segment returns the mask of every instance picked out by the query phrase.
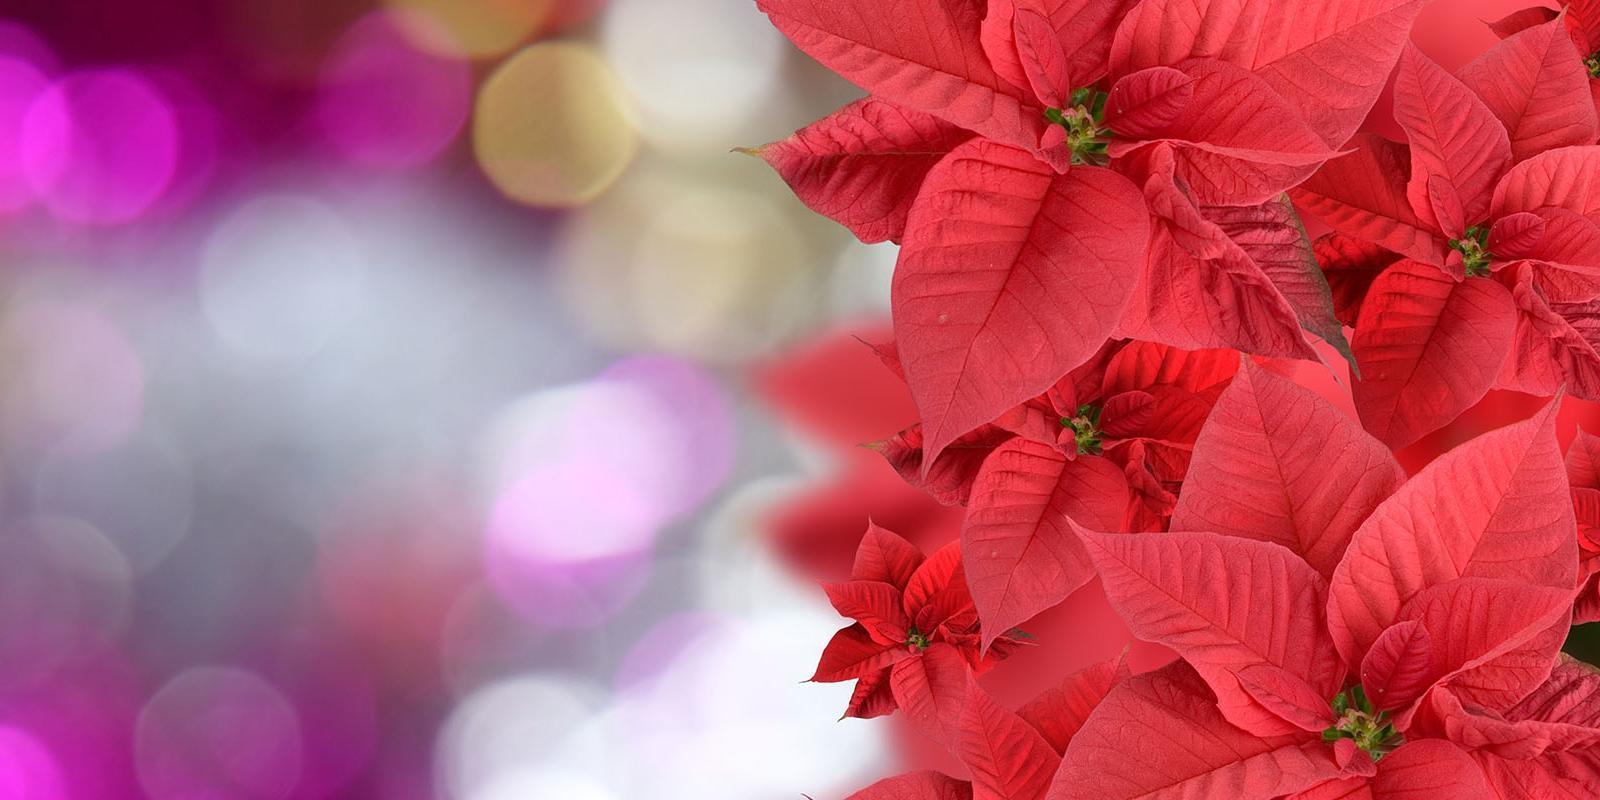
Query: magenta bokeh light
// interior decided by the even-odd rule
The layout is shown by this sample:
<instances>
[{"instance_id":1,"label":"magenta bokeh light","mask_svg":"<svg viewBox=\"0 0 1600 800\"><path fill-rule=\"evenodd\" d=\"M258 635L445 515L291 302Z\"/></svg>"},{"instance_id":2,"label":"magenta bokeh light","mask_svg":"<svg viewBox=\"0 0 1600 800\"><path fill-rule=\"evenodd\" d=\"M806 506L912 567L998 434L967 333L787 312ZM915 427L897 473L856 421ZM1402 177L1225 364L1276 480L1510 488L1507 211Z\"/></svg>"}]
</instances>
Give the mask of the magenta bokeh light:
<instances>
[{"instance_id":1,"label":"magenta bokeh light","mask_svg":"<svg viewBox=\"0 0 1600 800\"><path fill-rule=\"evenodd\" d=\"M67 800L59 764L42 743L26 732L12 727L0 726L0 796L12 800Z\"/></svg>"},{"instance_id":2,"label":"magenta bokeh light","mask_svg":"<svg viewBox=\"0 0 1600 800\"><path fill-rule=\"evenodd\" d=\"M399 168L420 165L437 157L460 133L468 117L473 89L470 66L464 61L418 51L397 27L392 12L374 12L355 23L338 42L325 68L316 115L326 136L342 155L361 165L382 168Z\"/></svg>"},{"instance_id":3,"label":"magenta bokeh light","mask_svg":"<svg viewBox=\"0 0 1600 800\"><path fill-rule=\"evenodd\" d=\"M207 667L191 669L177 676L151 698L139 718L135 739L136 760L141 783L151 800L196 800L203 798L250 800L275 800L286 797L300 780L304 748L300 721L291 704L280 691L252 673L232 668Z\"/></svg>"},{"instance_id":4,"label":"magenta bokeh light","mask_svg":"<svg viewBox=\"0 0 1600 800\"><path fill-rule=\"evenodd\" d=\"M73 73L56 82L33 103L24 120L21 145L24 172L32 188L48 208L60 218L76 223L115 224L132 221L152 206L167 189L174 176L180 149L178 125L170 103L149 80L130 70L112 69Z\"/></svg>"}]
</instances>

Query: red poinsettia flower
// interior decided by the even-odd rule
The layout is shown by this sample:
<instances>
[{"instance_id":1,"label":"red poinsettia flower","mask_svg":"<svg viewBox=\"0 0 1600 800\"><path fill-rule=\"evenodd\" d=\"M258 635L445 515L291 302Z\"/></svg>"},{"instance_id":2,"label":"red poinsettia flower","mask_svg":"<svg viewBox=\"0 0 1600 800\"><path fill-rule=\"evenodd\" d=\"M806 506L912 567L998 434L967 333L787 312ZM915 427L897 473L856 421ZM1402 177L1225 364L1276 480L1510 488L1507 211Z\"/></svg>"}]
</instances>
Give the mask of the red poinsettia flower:
<instances>
[{"instance_id":1,"label":"red poinsettia flower","mask_svg":"<svg viewBox=\"0 0 1600 800\"><path fill-rule=\"evenodd\" d=\"M826 646L812 680L821 682L858 681L845 716L870 718L903 709L919 724L932 731L944 730L943 711L935 702L948 702L937 687L962 678L968 671L983 672L1022 640L1012 635L1002 636L986 654L979 652L978 616L962 570L959 543L951 542L926 559L916 547L898 535L875 525L868 525L848 581L823 585L838 613L856 622L840 630Z\"/></svg>"},{"instance_id":2,"label":"red poinsettia flower","mask_svg":"<svg viewBox=\"0 0 1600 800\"><path fill-rule=\"evenodd\" d=\"M1553 404L1534 418L1480 437L1440 457L1406 483L1390 452L1343 414L1309 391L1248 365L1222 397L1202 436L1172 524L1199 531L1135 535L1080 532L1112 600L1138 635L1176 649L1186 663L1131 680L1108 695L1067 751L1051 792L1052 800L1147 798L1405 798L1565 797L1521 788L1574 777L1523 764L1500 770L1500 762L1543 756L1533 748L1484 750L1486 740L1528 718L1553 727L1566 723L1547 682L1570 677L1553 673L1568 626L1577 565L1575 526L1555 433ZM1591 790L1600 787L1600 771L1576 776ZM1569 758L1558 769L1575 770L1591 762ZM1575 734L1562 745L1577 749L1584 738Z\"/></svg>"},{"instance_id":3,"label":"red poinsettia flower","mask_svg":"<svg viewBox=\"0 0 1600 800\"><path fill-rule=\"evenodd\" d=\"M1539 6L1520 10L1489 24L1491 29L1502 38L1509 38L1529 29L1543 25L1564 17L1564 24L1582 64L1590 77L1590 90L1597 108L1600 108L1600 3L1593 0L1572 0L1560 3L1562 10Z\"/></svg>"},{"instance_id":4,"label":"red poinsettia flower","mask_svg":"<svg viewBox=\"0 0 1600 800\"><path fill-rule=\"evenodd\" d=\"M1043 800L1064 752L1091 712L1111 689L1129 676L1121 658L1075 673L1016 712L1003 708L969 678L960 688L962 695L957 727L947 739L954 753L971 774L971 780L959 780L931 770L887 778L851 795L847 800L970 800L987 797L996 800Z\"/></svg>"},{"instance_id":5,"label":"red poinsettia flower","mask_svg":"<svg viewBox=\"0 0 1600 800\"><path fill-rule=\"evenodd\" d=\"M957 440L926 468L920 426L873 446L913 485L922 486L941 501L968 507L962 531L964 567L982 623L985 644L1036 614L1060 603L1094 576L1094 567L1065 522L1069 515L1087 526L1121 530L1161 530L1172 513L1196 438L1216 399L1238 368L1239 354L1225 350L1186 351L1145 342L1110 342L1090 361L1071 372L1047 392L1006 412L993 423ZM879 348L891 370L898 366L891 348Z\"/></svg>"},{"instance_id":6,"label":"red poinsettia flower","mask_svg":"<svg viewBox=\"0 0 1600 800\"><path fill-rule=\"evenodd\" d=\"M1270 356L1317 357L1301 327L1340 340L1304 233L1281 194L1304 178L1350 136L1375 100L1423 0L1328 0L1314 4L1149 0L758 0L758 5L799 48L872 94L787 140L758 150L812 208L844 223L864 239L904 242L892 289L896 333L930 456L1057 382L1115 333L1190 348L1232 347Z\"/></svg>"},{"instance_id":7,"label":"red poinsettia flower","mask_svg":"<svg viewBox=\"0 0 1600 800\"><path fill-rule=\"evenodd\" d=\"M1392 447L1403 447L1451 421L1495 387L1549 396L1563 385L1580 398L1600 398L1600 228L1596 221L1600 195L1591 196L1590 177L1600 172L1600 149L1592 146L1600 129L1588 92L1588 78L1558 22L1509 37L1453 77L1412 47L1402 56L1395 86L1395 114L1409 141L1405 146L1368 133L1358 137L1356 153L1330 162L1292 194L1298 203L1343 234L1316 244L1347 322L1357 307L1353 348L1360 374L1353 387L1356 406L1368 428Z\"/></svg>"}]
</instances>

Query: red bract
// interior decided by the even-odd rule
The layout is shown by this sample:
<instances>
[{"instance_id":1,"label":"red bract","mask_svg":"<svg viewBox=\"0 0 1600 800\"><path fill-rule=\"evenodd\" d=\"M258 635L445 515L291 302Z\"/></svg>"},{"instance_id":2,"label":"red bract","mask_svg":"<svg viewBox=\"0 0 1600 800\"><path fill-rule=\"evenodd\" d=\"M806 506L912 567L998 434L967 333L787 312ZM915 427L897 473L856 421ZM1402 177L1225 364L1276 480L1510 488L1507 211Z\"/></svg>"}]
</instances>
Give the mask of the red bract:
<instances>
[{"instance_id":1,"label":"red bract","mask_svg":"<svg viewBox=\"0 0 1600 800\"><path fill-rule=\"evenodd\" d=\"M1238 367L1240 357L1231 350L1188 351L1142 342L1113 342L1046 392L1002 414L995 422L956 442L926 467L919 427L876 445L904 477L943 498L968 506L961 540L966 574L981 619L984 644L1037 614L1060 603L1094 576L1092 563L1068 527L1068 517L1100 529L1161 530L1172 513L1196 437L1214 402Z\"/></svg>"},{"instance_id":2,"label":"red bract","mask_svg":"<svg viewBox=\"0 0 1600 800\"><path fill-rule=\"evenodd\" d=\"M1111 598L1138 636L1170 646L1188 662L1132 680L1109 694L1068 748L1050 800L1145 798L1405 798L1563 797L1522 788L1560 782L1600 790L1600 772L1571 752L1600 740L1592 721L1566 707L1554 682L1572 683L1572 676L1553 670L1567 630L1577 563L1575 527L1550 405L1533 419L1487 434L1447 453L1404 484L1388 451L1320 397L1248 365L1224 396L1202 434L1174 521L1222 530L1135 535L1080 532ZM1562 757L1535 748L1487 747L1527 720L1561 737Z\"/></svg>"},{"instance_id":3,"label":"red bract","mask_svg":"<svg viewBox=\"0 0 1600 800\"><path fill-rule=\"evenodd\" d=\"M1059 765L1061 755L1096 706L1114 686L1127 678L1127 669L1120 659L1076 673L1014 713L1000 706L971 679L962 684L958 727L948 741L953 752L972 774L972 781L961 781L936 772L917 772L885 779L849 796L851 800L1042 800Z\"/></svg>"},{"instance_id":4,"label":"red bract","mask_svg":"<svg viewBox=\"0 0 1600 800\"><path fill-rule=\"evenodd\" d=\"M869 525L847 582L823 585L838 613L857 622L839 631L828 643L811 680L825 682L858 680L845 716L874 717L902 709L920 726L935 736L950 729L960 698L953 700L948 686L962 685L969 670L984 671L1020 640L1004 635L985 657L979 653L978 618L962 572L959 544L951 543L927 558L905 539L876 525Z\"/></svg>"},{"instance_id":5,"label":"red bract","mask_svg":"<svg viewBox=\"0 0 1600 800\"><path fill-rule=\"evenodd\" d=\"M1574 624L1600 621L1600 438L1579 428L1566 454L1566 467L1577 525L1580 561L1579 572L1582 585L1577 597L1574 610Z\"/></svg>"},{"instance_id":6,"label":"red bract","mask_svg":"<svg viewBox=\"0 0 1600 800\"><path fill-rule=\"evenodd\" d=\"M1492 30L1501 37L1511 37L1531 28L1547 24L1564 16L1564 26L1574 46L1574 50L1590 77L1589 87L1596 106L1600 108L1600 3L1593 0L1576 0L1561 3L1564 14L1548 7L1533 7L1520 10L1489 24Z\"/></svg>"},{"instance_id":7,"label":"red bract","mask_svg":"<svg viewBox=\"0 0 1600 800\"><path fill-rule=\"evenodd\" d=\"M1112 333L1193 349L1230 347L1268 356L1316 358L1305 330L1343 344L1304 232L1281 195L1328 158L1349 137L1377 96L1423 0L1325 0L1309 3L1087 0L758 0L758 5L797 46L873 95L781 142L758 150L811 207L840 221L865 239L903 241L892 297L897 336L930 457L1052 385L1091 357Z\"/></svg>"},{"instance_id":8,"label":"red bract","mask_svg":"<svg viewBox=\"0 0 1600 800\"><path fill-rule=\"evenodd\" d=\"M1293 193L1296 201L1341 232L1317 245L1340 296L1336 308L1356 326L1353 349L1361 373L1353 388L1356 406L1368 429L1393 448L1406 445L1445 425L1496 387L1549 396L1562 386L1581 398L1600 398L1600 324L1600 233L1590 181L1600 168L1596 113L1588 97L1588 76L1558 21L1518 32L1452 76L1411 47L1402 55L1395 86L1395 112L1408 146L1365 133L1356 139L1356 152L1331 162Z\"/></svg>"}]
</instances>

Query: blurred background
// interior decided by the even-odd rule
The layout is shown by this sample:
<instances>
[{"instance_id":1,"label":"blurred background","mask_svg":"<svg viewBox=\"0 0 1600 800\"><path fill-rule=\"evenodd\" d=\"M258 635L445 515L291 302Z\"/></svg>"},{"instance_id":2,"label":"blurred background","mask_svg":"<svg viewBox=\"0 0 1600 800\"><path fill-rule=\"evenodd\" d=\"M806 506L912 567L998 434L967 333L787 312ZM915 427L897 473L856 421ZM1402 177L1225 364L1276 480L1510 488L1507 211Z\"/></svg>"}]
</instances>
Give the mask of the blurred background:
<instances>
[{"instance_id":1,"label":"blurred background","mask_svg":"<svg viewBox=\"0 0 1600 800\"><path fill-rule=\"evenodd\" d=\"M0 0L0 799L572 800L837 797L904 764L943 764L932 746L884 721L837 721L850 687L800 684L839 621L813 583L843 572L869 516L930 548L957 535L960 516L905 487L861 442L883 438L915 419L904 390L854 337L884 341L893 246L864 247L799 205L759 161L729 150L779 138L860 94L792 50L747 0ZM990 674L995 691L1015 703L1074 668L1121 652L1128 636L1091 586L1032 627L1041 644ZM1517 5L1461 2L1425 15L1417 39L1453 67L1492 41L1477 20ZM1155 667L1166 654L1135 645L1135 667Z\"/></svg>"}]
</instances>

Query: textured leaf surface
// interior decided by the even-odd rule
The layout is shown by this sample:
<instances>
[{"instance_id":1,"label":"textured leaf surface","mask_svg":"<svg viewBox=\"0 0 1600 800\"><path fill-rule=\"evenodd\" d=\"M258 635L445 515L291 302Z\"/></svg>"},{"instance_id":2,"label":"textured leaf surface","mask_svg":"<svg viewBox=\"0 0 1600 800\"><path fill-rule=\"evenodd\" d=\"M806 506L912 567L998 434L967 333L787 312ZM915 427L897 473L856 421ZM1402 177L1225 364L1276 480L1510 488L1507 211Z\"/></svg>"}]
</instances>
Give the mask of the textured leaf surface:
<instances>
[{"instance_id":1,"label":"textured leaf surface","mask_svg":"<svg viewBox=\"0 0 1600 800\"><path fill-rule=\"evenodd\" d=\"M1374 799L1379 800L1458 800L1494 800L1483 774L1466 752L1453 744L1440 740L1420 740L1406 743L1383 759L1371 783Z\"/></svg>"},{"instance_id":2,"label":"textured leaf surface","mask_svg":"<svg viewBox=\"0 0 1600 800\"><path fill-rule=\"evenodd\" d=\"M1186 665L1181 662L1158 671L1134 677L1112 690L1070 745L1048 796L1049 800L1216 800L1220 798L1272 798L1294 793L1333 778L1340 772L1330 747L1304 732L1286 736L1262 737L1237 729L1221 716L1204 682Z\"/></svg>"},{"instance_id":3,"label":"textured leaf surface","mask_svg":"<svg viewBox=\"0 0 1600 800\"><path fill-rule=\"evenodd\" d=\"M935 740L948 745L957 741L965 708L970 671L967 662L953 646L936 642L919 655L895 663L890 679L894 698L902 712L921 732Z\"/></svg>"},{"instance_id":4,"label":"textured leaf surface","mask_svg":"<svg viewBox=\"0 0 1600 800\"><path fill-rule=\"evenodd\" d=\"M955 751L972 774L974 800L1043 800L1061 759L1039 733L1014 713L1001 707L973 681L969 687Z\"/></svg>"},{"instance_id":5,"label":"textured leaf surface","mask_svg":"<svg viewBox=\"0 0 1600 800\"><path fill-rule=\"evenodd\" d=\"M869 522L867 530L857 548L850 577L852 581L881 581L903 590L924 558L919 549L896 533Z\"/></svg>"},{"instance_id":6,"label":"textured leaf surface","mask_svg":"<svg viewBox=\"0 0 1600 800\"><path fill-rule=\"evenodd\" d=\"M1129 669L1123 656L1084 669L1069 676L1019 709L1018 715L1037 730L1058 754L1063 752L1104 697L1119 683L1129 678Z\"/></svg>"},{"instance_id":7,"label":"textured leaf surface","mask_svg":"<svg viewBox=\"0 0 1600 800\"><path fill-rule=\"evenodd\" d=\"M1577 556L1574 520L1561 455L1554 435L1555 405L1551 404L1533 418L1478 437L1434 460L1378 508L1356 533L1331 582L1328 615L1329 626L1347 662L1357 664L1380 633L1397 618L1402 606L1423 589L1465 576L1501 579L1568 590L1575 585Z\"/></svg>"},{"instance_id":8,"label":"textured leaf surface","mask_svg":"<svg viewBox=\"0 0 1600 800\"><path fill-rule=\"evenodd\" d=\"M1095 529L1113 529L1120 524L1128 502L1128 486L1121 469L1105 458L1084 455L1070 460L1054 447L1018 438L994 451L976 480L962 534L962 548L968 582L982 622L984 646L1015 626L1057 604L1093 577L1092 565L1068 523L1069 517Z\"/></svg>"},{"instance_id":9,"label":"textured leaf surface","mask_svg":"<svg viewBox=\"0 0 1600 800\"><path fill-rule=\"evenodd\" d=\"M1446 246L1431 226L1413 211L1407 199L1406 188L1411 172L1405 147L1372 134L1360 134L1351 142L1354 152L1330 161L1304 183L1289 192L1296 203L1340 232L1400 254L1436 265L1445 263Z\"/></svg>"},{"instance_id":10,"label":"textured leaf surface","mask_svg":"<svg viewBox=\"0 0 1600 800\"><path fill-rule=\"evenodd\" d=\"M1067 70L1076 86L1091 85L1104 76L1114 30L1137 0L989 0L981 35L983 45L996 72L1018 87L1027 87L1028 83L1015 40L1014 19L1018 10L1033 10L1048 19L1058 41L1072 44L1066 48Z\"/></svg>"},{"instance_id":11,"label":"textured leaf surface","mask_svg":"<svg viewBox=\"0 0 1600 800\"><path fill-rule=\"evenodd\" d=\"M1404 707L1421 697L1429 687L1432 677L1432 640L1427 627L1419 620L1405 620L1390 626L1377 638L1361 663L1359 677L1367 696L1377 710L1389 710Z\"/></svg>"},{"instance_id":12,"label":"textured leaf surface","mask_svg":"<svg viewBox=\"0 0 1600 800\"><path fill-rule=\"evenodd\" d=\"M1334 232L1319 238L1314 244L1315 257L1322 268L1331 292L1335 314L1341 323L1353 327L1357 324L1361 306L1372 283L1383 271L1401 259L1399 255L1381 247L1342 233Z\"/></svg>"},{"instance_id":13,"label":"textured leaf surface","mask_svg":"<svg viewBox=\"0 0 1600 800\"><path fill-rule=\"evenodd\" d=\"M1600 126L1589 91L1589 77L1581 56L1559 20L1522 31L1495 46L1462 69L1459 78L1479 96L1509 132L1513 158L1519 162L1543 152L1564 146L1592 145L1600 135Z\"/></svg>"},{"instance_id":14,"label":"textured leaf surface","mask_svg":"<svg viewBox=\"0 0 1600 800\"><path fill-rule=\"evenodd\" d=\"M1334 310L1329 283L1318 263L1312 244L1287 195L1281 195L1259 206L1251 207L1217 207L1205 209L1203 213L1249 256L1270 280L1293 310L1302 327L1349 356L1349 348Z\"/></svg>"},{"instance_id":15,"label":"textured leaf surface","mask_svg":"<svg viewBox=\"0 0 1600 800\"><path fill-rule=\"evenodd\" d=\"M849 796L846 800L972 800L972 790L970 784L933 771L921 771L883 779Z\"/></svg>"},{"instance_id":16,"label":"textured leaf surface","mask_svg":"<svg viewBox=\"0 0 1600 800\"><path fill-rule=\"evenodd\" d=\"M1289 3L1270 0L1147 0L1130 14L1118 32L1111 56L1114 75L1154 66L1171 66L1192 57L1218 58L1256 72L1296 107L1330 146L1345 143L1371 109L1396 62L1411 26L1424 4L1418 0L1314 0Z\"/></svg>"},{"instance_id":17,"label":"textured leaf surface","mask_svg":"<svg viewBox=\"0 0 1600 800\"><path fill-rule=\"evenodd\" d=\"M956 125L1020 147L1036 147L1046 124L1040 110L1026 91L1005 81L990 67L979 39L984 4L973 0L758 0L757 6L802 51L879 98L938 116Z\"/></svg>"},{"instance_id":18,"label":"textured leaf surface","mask_svg":"<svg viewBox=\"0 0 1600 800\"><path fill-rule=\"evenodd\" d=\"M937 118L870 97L854 103L801 130L788 139L760 148L753 152L768 162L809 208L849 228L862 242L900 241L911 206L928 172L949 152L972 137L972 133Z\"/></svg>"},{"instance_id":19,"label":"textured leaf surface","mask_svg":"<svg viewBox=\"0 0 1600 800\"><path fill-rule=\"evenodd\" d=\"M1451 238L1459 235L1466 225L1476 224L1487 215L1496 183L1510 164L1511 148L1506 129L1485 104L1470 89L1414 47L1407 47L1401 56L1395 84L1395 118L1407 134L1411 153L1411 172L1406 190L1412 208L1420 217ZM1454 213L1456 225L1442 224L1437 196L1430 197L1430 180L1439 178L1453 192L1460 209Z\"/></svg>"},{"instance_id":20,"label":"textured leaf surface","mask_svg":"<svg viewBox=\"0 0 1600 800\"><path fill-rule=\"evenodd\" d=\"M910 657L910 652L903 646L886 645L874 639L862 625L857 623L838 631L824 648L819 664L810 680L820 682L837 682L870 676L877 671Z\"/></svg>"},{"instance_id":21,"label":"textured leaf surface","mask_svg":"<svg viewBox=\"0 0 1600 800\"><path fill-rule=\"evenodd\" d=\"M1352 534L1373 510L1403 484L1406 476L1388 449L1356 425L1349 417L1312 392L1247 363L1217 403L1199 437L1172 522L1172 530L1217 532L1280 544L1299 555L1325 578L1332 575Z\"/></svg>"},{"instance_id":22,"label":"textured leaf surface","mask_svg":"<svg viewBox=\"0 0 1600 800\"><path fill-rule=\"evenodd\" d=\"M1517 317L1510 292L1490 279L1469 279L1458 283L1439 270L1412 260L1394 264L1370 286L1351 345L1362 374L1353 384L1354 403L1367 430L1392 447L1400 448L1447 424L1482 398L1498 376L1512 344Z\"/></svg>"},{"instance_id":23,"label":"textured leaf surface","mask_svg":"<svg viewBox=\"0 0 1600 800\"><path fill-rule=\"evenodd\" d=\"M897 342L927 438L926 457L935 459L947 444L1039 393L1097 351L1123 314L1142 263L1149 219L1137 189L1123 177L1102 168L1079 167L1059 176L1027 152L979 140L962 146L932 171L912 215L891 291Z\"/></svg>"},{"instance_id":24,"label":"textured leaf surface","mask_svg":"<svg viewBox=\"0 0 1600 800\"><path fill-rule=\"evenodd\" d=\"M1326 600L1326 583L1304 561L1278 545L1209 533L1109 534L1079 531L1100 572L1107 596L1137 637L1169 646L1192 665L1217 695L1219 708L1230 721L1249 731L1267 735L1284 733L1293 728L1242 691L1235 674L1248 667L1261 664L1277 667L1305 682L1317 694L1331 698L1339 689L1345 671L1324 628L1320 607Z\"/></svg>"},{"instance_id":25,"label":"textured leaf surface","mask_svg":"<svg viewBox=\"0 0 1600 800\"><path fill-rule=\"evenodd\" d=\"M1600 146L1558 148L1535 156L1513 167L1502 179L1496 188L1493 201L1493 216L1499 217L1518 212L1533 212L1546 207L1564 208L1600 222Z\"/></svg>"}]
</instances>

